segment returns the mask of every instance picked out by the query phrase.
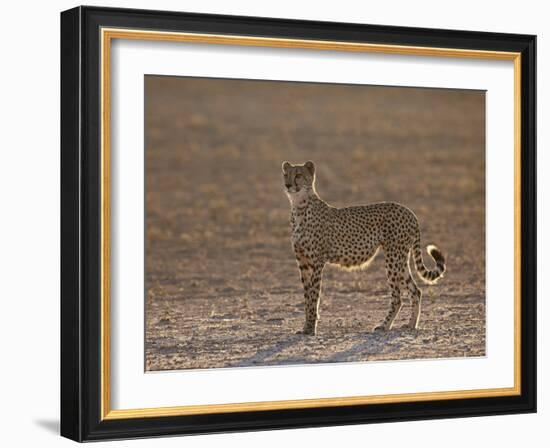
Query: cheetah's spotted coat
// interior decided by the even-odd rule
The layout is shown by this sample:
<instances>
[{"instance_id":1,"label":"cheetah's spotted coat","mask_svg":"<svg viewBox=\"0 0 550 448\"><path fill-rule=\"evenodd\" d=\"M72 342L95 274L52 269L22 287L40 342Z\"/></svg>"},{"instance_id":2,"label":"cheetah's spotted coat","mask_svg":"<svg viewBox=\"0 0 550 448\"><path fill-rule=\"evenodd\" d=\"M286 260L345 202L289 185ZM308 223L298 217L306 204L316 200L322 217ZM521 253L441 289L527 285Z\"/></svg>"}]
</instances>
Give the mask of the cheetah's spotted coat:
<instances>
[{"instance_id":1,"label":"cheetah's spotted coat","mask_svg":"<svg viewBox=\"0 0 550 448\"><path fill-rule=\"evenodd\" d=\"M325 264L330 263L349 269L366 267L381 247L384 251L387 276L391 297L390 309L382 324L375 330L390 330L402 306L401 291L406 289L412 301L412 313L408 326L413 329L418 328L422 294L411 275L408 257L412 251L416 268L423 281L432 284L442 277L446 269L444 257L437 247L428 245L427 250L436 263L435 269L429 270L424 266L420 244L420 230L417 218L409 209L397 203L385 202L336 209L320 199L315 190L315 167L311 161L301 165L292 165L285 161L282 167L286 191L291 204L291 239L301 275L305 299L305 320L304 333L315 335L317 329L320 291L322 272Z\"/></svg>"}]
</instances>

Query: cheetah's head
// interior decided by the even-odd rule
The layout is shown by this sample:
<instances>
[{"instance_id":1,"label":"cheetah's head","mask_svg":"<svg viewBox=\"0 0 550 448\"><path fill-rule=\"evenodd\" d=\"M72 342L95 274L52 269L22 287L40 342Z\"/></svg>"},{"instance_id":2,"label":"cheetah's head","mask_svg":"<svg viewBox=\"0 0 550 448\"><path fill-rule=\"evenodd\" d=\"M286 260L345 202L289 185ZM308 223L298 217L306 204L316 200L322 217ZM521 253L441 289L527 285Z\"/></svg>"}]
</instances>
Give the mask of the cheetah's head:
<instances>
[{"instance_id":1,"label":"cheetah's head","mask_svg":"<svg viewBox=\"0 0 550 448\"><path fill-rule=\"evenodd\" d=\"M288 194L292 194L297 193L303 190L312 190L315 180L315 166L313 162L309 161L302 165L293 165L286 161L282 165L284 184Z\"/></svg>"}]
</instances>

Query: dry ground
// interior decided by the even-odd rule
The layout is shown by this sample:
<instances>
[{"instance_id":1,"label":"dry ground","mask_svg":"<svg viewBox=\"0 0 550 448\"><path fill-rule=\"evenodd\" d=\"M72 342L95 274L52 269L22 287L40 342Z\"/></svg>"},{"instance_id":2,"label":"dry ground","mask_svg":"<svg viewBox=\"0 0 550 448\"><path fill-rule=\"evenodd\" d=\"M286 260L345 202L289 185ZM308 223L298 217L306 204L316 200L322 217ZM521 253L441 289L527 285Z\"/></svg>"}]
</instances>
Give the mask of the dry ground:
<instances>
[{"instance_id":1,"label":"dry ground","mask_svg":"<svg viewBox=\"0 0 550 448\"><path fill-rule=\"evenodd\" d=\"M146 370L154 370L398 359L479 356L485 355L485 195L484 92L176 78L147 76L146 83ZM283 159L296 163L314 159L317 166L317 189L322 198L336 206L391 200L405 204L418 215L423 234L422 244L437 243L448 258L448 273L438 286L423 286L424 300L419 331L399 330L409 317L410 308L407 301L391 333L372 333L387 312L388 304L382 252L367 271L345 272L329 266L325 268L318 337L296 335L304 320L302 290L289 239L289 205L282 187L280 166Z\"/></svg>"}]
</instances>

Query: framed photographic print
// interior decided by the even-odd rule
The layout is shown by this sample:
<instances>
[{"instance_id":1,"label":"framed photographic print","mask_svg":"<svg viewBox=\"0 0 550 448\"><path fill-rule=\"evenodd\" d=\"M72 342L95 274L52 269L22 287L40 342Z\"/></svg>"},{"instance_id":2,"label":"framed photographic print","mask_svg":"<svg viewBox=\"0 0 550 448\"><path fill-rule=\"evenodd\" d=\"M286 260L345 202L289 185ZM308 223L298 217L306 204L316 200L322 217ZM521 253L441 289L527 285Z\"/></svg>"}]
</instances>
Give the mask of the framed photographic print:
<instances>
[{"instance_id":1,"label":"framed photographic print","mask_svg":"<svg viewBox=\"0 0 550 448\"><path fill-rule=\"evenodd\" d=\"M61 229L62 235L61 434L76 441L536 412L535 36L87 7L80 7L61 13Z\"/></svg>"}]
</instances>

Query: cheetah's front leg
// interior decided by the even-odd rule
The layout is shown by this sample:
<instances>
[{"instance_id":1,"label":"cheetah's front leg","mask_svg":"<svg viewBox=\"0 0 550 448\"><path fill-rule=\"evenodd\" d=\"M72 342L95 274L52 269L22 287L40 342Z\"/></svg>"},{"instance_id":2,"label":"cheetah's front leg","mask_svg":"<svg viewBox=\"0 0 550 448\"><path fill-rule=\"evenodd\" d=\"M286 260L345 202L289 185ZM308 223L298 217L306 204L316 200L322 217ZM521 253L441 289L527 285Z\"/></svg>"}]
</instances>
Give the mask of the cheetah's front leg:
<instances>
[{"instance_id":1,"label":"cheetah's front leg","mask_svg":"<svg viewBox=\"0 0 550 448\"><path fill-rule=\"evenodd\" d=\"M301 274L302 283L304 288L305 310L305 323L303 333L310 335L315 335L316 333L319 316L318 309L319 311L320 292L323 264L316 264L303 260L299 260L299 266Z\"/></svg>"}]
</instances>

